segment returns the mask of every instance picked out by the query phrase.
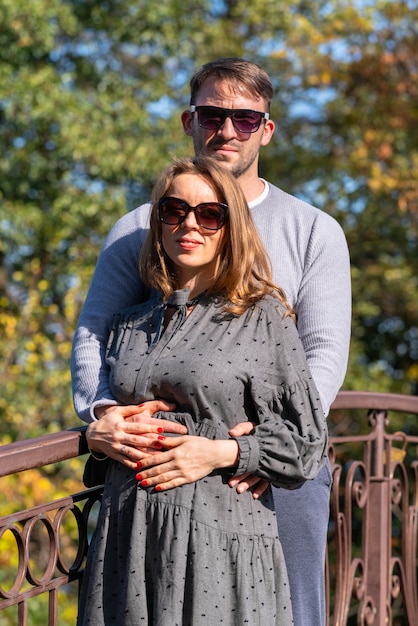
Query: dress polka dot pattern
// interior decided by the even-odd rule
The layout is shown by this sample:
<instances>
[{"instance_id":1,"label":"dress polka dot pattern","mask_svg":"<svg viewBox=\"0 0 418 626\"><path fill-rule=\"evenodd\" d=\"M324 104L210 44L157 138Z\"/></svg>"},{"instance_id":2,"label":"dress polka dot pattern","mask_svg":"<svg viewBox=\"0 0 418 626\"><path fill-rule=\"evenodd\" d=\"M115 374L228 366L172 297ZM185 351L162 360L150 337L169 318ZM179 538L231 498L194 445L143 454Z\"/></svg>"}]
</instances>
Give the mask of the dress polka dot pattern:
<instances>
[{"instance_id":1,"label":"dress polka dot pattern","mask_svg":"<svg viewBox=\"0 0 418 626\"><path fill-rule=\"evenodd\" d=\"M134 477L136 473L113 461L108 470L97 527L90 547L80 602L78 626L213 626L217 625L290 626L293 622L287 574L278 534L271 489L255 501L249 492L240 495L226 484L231 472L214 472L202 480L163 492L141 488ZM237 438L240 450L238 474L250 471L287 489L315 476L323 464L327 440L325 420L294 324L273 298L267 298L239 318L224 314L216 299L203 297L187 318L184 292L175 292L173 300L177 308L164 333L162 323L166 306L156 297L150 302L132 308L115 317L108 343L107 361L111 369L112 390L119 402L130 405L159 397L176 403L178 412L160 413L156 416L185 423L189 433L215 439L229 438L228 430L239 422L251 419L256 425L250 436Z\"/></svg>"}]
</instances>

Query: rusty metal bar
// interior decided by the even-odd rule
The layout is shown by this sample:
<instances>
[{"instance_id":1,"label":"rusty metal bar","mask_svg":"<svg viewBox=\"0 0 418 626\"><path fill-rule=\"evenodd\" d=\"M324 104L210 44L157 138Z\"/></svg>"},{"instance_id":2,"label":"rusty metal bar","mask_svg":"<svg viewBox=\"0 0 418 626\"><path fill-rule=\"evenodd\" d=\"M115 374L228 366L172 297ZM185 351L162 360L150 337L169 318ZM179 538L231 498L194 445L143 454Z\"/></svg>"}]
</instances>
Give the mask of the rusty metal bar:
<instances>
[{"instance_id":1,"label":"rusty metal bar","mask_svg":"<svg viewBox=\"0 0 418 626\"><path fill-rule=\"evenodd\" d=\"M418 414L418 396L410 396L398 394L372 392L350 391L340 391L337 396L330 410L341 409L360 409L394 411Z\"/></svg>"},{"instance_id":2,"label":"rusty metal bar","mask_svg":"<svg viewBox=\"0 0 418 626\"><path fill-rule=\"evenodd\" d=\"M79 456L88 452L87 446L84 434L86 427L82 427L41 436L23 441L18 441L13 443L0 446L1 461L0 468L0 477L20 472L29 469L39 468L47 465Z\"/></svg>"},{"instance_id":3,"label":"rusty metal bar","mask_svg":"<svg viewBox=\"0 0 418 626\"><path fill-rule=\"evenodd\" d=\"M391 534L390 478L385 476L383 458L385 448L384 429L387 416L386 411L374 411L369 416L370 422L374 429L375 436L372 446L372 455L369 473L369 492L368 505L365 512L364 535L362 550L365 567L367 593L373 617L373 623L380 624L388 624L388 600L390 596L389 570Z\"/></svg>"}]
</instances>

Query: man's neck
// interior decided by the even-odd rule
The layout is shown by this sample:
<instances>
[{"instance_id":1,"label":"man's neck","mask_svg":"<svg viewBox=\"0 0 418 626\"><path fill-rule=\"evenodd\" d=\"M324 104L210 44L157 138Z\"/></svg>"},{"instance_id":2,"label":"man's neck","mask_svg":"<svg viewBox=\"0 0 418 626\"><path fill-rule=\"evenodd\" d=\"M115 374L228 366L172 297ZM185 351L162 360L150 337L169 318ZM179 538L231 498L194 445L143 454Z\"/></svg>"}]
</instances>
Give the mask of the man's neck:
<instances>
[{"instance_id":1,"label":"man's neck","mask_svg":"<svg viewBox=\"0 0 418 626\"><path fill-rule=\"evenodd\" d=\"M244 177L238 181L244 193L247 202L253 201L263 193L265 185L264 181L257 176L253 178L249 179Z\"/></svg>"}]
</instances>

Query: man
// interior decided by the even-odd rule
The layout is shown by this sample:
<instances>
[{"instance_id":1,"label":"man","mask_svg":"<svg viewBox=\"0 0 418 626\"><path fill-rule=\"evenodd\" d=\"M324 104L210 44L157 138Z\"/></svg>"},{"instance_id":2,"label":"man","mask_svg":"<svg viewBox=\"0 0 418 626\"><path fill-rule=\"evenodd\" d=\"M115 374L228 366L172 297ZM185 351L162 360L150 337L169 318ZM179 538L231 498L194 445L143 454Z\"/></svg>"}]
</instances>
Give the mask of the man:
<instances>
[{"instance_id":1,"label":"man","mask_svg":"<svg viewBox=\"0 0 418 626\"><path fill-rule=\"evenodd\" d=\"M340 387L346 371L350 333L351 299L348 250L343 232L333 218L286 193L260 178L258 172L259 150L270 142L275 126L269 115L273 90L269 77L259 66L240 59L219 59L203 66L191 79L191 106L181 117L185 133L193 138L195 152L207 151L233 173L243 189L254 219L272 261L275 282L284 289L288 300L297 312L299 334L326 414ZM112 314L147 297L146 289L140 283L137 268L138 253L148 226L148 208L143 206L122 217L111 231L103 247L75 336L72 359L74 399L77 412L84 421L98 420L92 425L89 443L93 451L105 453L133 468L139 431L126 416L139 421L144 410L142 424L152 424L150 416L154 410L165 408L162 402L137 409L111 406L116 404L108 385L108 373L104 363L108 320ZM320 626L325 623L324 566L331 480L328 463L315 480L294 491L273 488L279 531L288 570L295 626ZM255 498L266 486L255 477L245 476L230 482L240 492L252 486ZM246 424L232 430L232 435L245 434ZM112 421L111 433L101 418L104 414Z\"/></svg>"}]
</instances>

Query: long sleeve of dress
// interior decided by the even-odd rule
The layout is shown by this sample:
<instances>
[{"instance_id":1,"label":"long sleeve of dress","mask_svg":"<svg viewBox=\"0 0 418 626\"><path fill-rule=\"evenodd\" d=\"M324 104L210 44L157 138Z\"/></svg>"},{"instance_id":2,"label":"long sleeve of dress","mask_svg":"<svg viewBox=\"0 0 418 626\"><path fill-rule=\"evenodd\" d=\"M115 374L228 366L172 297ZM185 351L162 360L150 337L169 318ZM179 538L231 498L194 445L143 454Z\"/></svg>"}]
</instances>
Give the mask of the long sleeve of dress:
<instances>
[{"instance_id":1,"label":"long sleeve of dress","mask_svg":"<svg viewBox=\"0 0 418 626\"><path fill-rule=\"evenodd\" d=\"M278 311L275 318L274 307L270 307L261 321L257 332L263 335L263 358L256 359L252 365L253 373L251 377L251 399L256 409L258 423L251 435L237 438L240 449L239 465L236 470L237 475L247 472L268 480L278 487L294 488L306 480L315 478L323 465L327 451L328 436L326 419L321 404L318 391L311 376L302 345L293 321L289 318L281 319Z\"/></svg>"}]
</instances>

